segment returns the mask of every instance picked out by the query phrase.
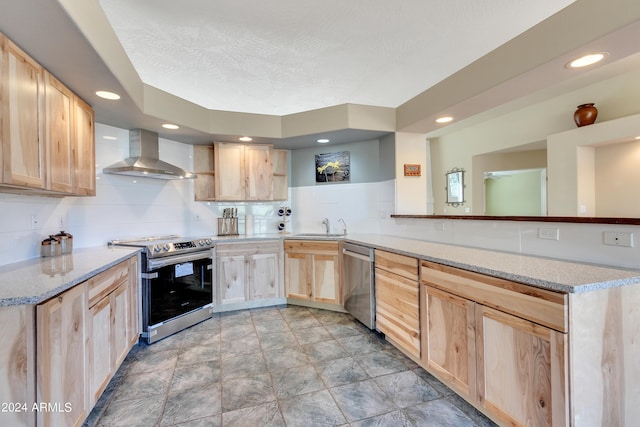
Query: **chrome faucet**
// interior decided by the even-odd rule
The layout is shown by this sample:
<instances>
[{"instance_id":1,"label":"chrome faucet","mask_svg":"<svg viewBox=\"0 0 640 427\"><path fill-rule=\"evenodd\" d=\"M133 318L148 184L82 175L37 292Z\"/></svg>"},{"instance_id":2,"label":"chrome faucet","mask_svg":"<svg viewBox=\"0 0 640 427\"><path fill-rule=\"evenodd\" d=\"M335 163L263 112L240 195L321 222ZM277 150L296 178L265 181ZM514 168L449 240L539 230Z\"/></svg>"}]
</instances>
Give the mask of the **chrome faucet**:
<instances>
[{"instance_id":1,"label":"chrome faucet","mask_svg":"<svg viewBox=\"0 0 640 427\"><path fill-rule=\"evenodd\" d=\"M328 218L324 218L324 221L323 219L322 224L326 226L326 233L329 234L330 232L330 223Z\"/></svg>"},{"instance_id":2,"label":"chrome faucet","mask_svg":"<svg viewBox=\"0 0 640 427\"><path fill-rule=\"evenodd\" d=\"M347 233L347 227L345 221L341 218L337 221L342 222L343 226L343 234L346 235Z\"/></svg>"}]
</instances>

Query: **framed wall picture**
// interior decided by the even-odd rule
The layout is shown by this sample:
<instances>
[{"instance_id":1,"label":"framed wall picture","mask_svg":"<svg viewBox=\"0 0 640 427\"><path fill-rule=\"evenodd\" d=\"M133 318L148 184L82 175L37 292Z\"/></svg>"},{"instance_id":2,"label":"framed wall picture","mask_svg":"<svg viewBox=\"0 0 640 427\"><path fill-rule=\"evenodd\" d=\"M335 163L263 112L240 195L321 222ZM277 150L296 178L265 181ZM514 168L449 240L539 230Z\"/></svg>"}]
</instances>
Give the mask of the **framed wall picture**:
<instances>
[{"instance_id":1,"label":"framed wall picture","mask_svg":"<svg viewBox=\"0 0 640 427\"><path fill-rule=\"evenodd\" d=\"M404 176L421 176L421 165L419 164L404 164Z\"/></svg>"},{"instance_id":2,"label":"framed wall picture","mask_svg":"<svg viewBox=\"0 0 640 427\"><path fill-rule=\"evenodd\" d=\"M350 151L342 151L333 153L319 154L315 155L315 169L316 183L331 183L346 182L350 181Z\"/></svg>"}]
</instances>

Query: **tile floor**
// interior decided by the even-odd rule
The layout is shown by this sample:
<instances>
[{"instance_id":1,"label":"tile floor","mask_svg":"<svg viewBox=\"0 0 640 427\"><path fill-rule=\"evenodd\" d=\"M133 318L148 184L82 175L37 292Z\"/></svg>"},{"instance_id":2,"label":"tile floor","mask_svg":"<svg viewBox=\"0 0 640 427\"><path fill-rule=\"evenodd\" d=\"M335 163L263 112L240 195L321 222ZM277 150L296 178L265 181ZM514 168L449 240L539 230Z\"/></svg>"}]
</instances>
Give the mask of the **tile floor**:
<instances>
[{"instance_id":1,"label":"tile floor","mask_svg":"<svg viewBox=\"0 0 640 427\"><path fill-rule=\"evenodd\" d=\"M138 344L131 352L85 423L85 427L104 426L242 426L428 426L490 426L494 424L375 333L370 331L347 314L295 306L280 306L221 314L152 345Z\"/></svg>"}]
</instances>

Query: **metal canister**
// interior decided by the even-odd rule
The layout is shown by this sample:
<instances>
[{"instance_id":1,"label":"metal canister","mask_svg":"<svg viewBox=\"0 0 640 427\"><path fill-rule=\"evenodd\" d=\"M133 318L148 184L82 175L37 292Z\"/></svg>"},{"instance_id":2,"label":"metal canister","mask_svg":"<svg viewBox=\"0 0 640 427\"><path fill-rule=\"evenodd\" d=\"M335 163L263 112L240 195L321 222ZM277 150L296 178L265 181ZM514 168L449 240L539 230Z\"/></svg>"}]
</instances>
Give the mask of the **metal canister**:
<instances>
[{"instance_id":1,"label":"metal canister","mask_svg":"<svg viewBox=\"0 0 640 427\"><path fill-rule=\"evenodd\" d=\"M62 253L61 245L59 240L55 236L51 235L46 239L41 242L41 257L49 257L59 255Z\"/></svg>"},{"instance_id":2,"label":"metal canister","mask_svg":"<svg viewBox=\"0 0 640 427\"><path fill-rule=\"evenodd\" d=\"M73 249L73 237L71 234L67 233L64 231L60 231L60 233L56 234L54 237L59 240L59 241L61 245L61 253L66 254L71 253Z\"/></svg>"}]
</instances>

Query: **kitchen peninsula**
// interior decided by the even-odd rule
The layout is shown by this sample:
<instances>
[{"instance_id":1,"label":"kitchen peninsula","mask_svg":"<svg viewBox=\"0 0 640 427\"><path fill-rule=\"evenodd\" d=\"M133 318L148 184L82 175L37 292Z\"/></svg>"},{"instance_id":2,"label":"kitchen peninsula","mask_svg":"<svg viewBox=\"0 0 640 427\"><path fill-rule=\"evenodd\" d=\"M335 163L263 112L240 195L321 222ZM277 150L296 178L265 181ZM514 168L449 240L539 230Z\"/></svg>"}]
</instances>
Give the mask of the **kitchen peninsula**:
<instances>
[{"instance_id":1,"label":"kitchen peninsula","mask_svg":"<svg viewBox=\"0 0 640 427\"><path fill-rule=\"evenodd\" d=\"M532 419L538 425L593 425L603 422L624 425L625 421L640 416L634 403L639 397L640 371L635 356L640 350L638 325L640 321L640 271L445 244L379 234L350 234L328 239L352 242L403 257L415 259L419 268L419 354L405 353L468 401L497 422L506 425ZM5 388L2 392L2 402L38 402L42 355L40 328L57 324L36 321L36 308L58 301L58 296L84 302L68 313L88 308L92 297L76 290L96 282L95 278L115 270L115 282L120 283L124 270L118 270L124 261L129 273L136 270L137 250L105 247L78 250L70 257L53 259L39 258L0 267L0 314L20 321L4 322L16 326L2 331L7 347L1 356ZM217 243L259 242L265 240L282 244L283 240L308 239L305 235L272 234L215 238ZM0 414L14 425L33 425L35 417L46 415L41 413ZM102 392L99 387L82 402L94 402ZM56 338L73 345L62 333L48 343L55 346ZM85 416L89 406L74 417L77 422ZM110 300L117 313L119 299ZM128 341L123 354L135 343ZM404 351L400 342L388 340ZM87 315L83 319L100 319ZM62 315L59 320L70 319Z\"/></svg>"}]
</instances>

